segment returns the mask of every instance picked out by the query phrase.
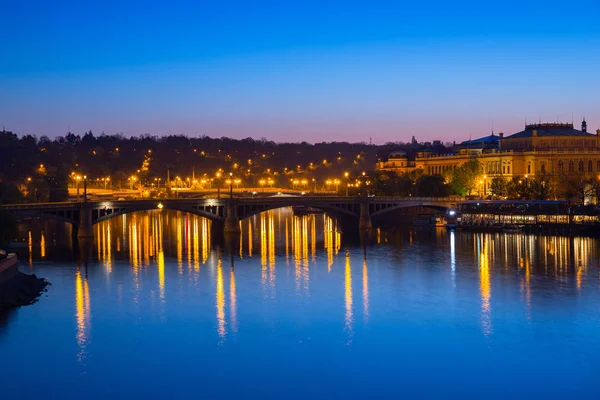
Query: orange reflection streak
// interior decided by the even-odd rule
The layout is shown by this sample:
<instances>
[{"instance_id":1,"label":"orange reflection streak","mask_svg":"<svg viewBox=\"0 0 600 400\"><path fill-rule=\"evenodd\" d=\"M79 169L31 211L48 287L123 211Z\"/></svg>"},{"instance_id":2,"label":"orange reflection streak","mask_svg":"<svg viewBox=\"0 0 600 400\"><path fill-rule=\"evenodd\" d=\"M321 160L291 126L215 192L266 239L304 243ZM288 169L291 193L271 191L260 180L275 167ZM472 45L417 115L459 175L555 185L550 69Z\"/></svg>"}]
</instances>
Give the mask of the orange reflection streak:
<instances>
[{"instance_id":1,"label":"orange reflection streak","mask_svg":"<svg viewBox=\"0 0 600 400\"><path fill-rule=\"evenodd\" d=\"M295 277L296 291L299 291L301 282L301 253L300 255L301 247L301 240L299 230L300 230L300 226L298 217L293 216L292 243L292 252L294 257Z\"/></svg>"},{"instance_id":2,"label":"orange reflection streak","mask_svg":"<svg viewBox=\"0 0 600 400\"><path fill-rule=\"evenodd\" d=\"M273 211L271 211L269 222L269 230L268 237L269 241L268 245L269 249L269 286L274 290L275 282L275 227L273 215Z\"/></svg>"},{"instance_id":3,"label":"orange reflection streak","mask_svg":"<svg viewBox=\"0 0 600 400\"><path fill-rule=\"evenodd\" d=\"M199 272L200 270L200 250L199 227L199 222L198 217L194 217L193 230L193 261L194 271Z\"/></svg>"},{"instance_id":4,"label":"orange reflection streak","mask_svg":"<svg viewBox=\"0 0 600 400\"><path fill-rule=\"evenodd\" d=\"M107 224L106 239L107 237L106 244L106 249L107 247L105 263L108 273L112 273L112 240L111 235L112 237L111 224L109 223Z\"/></svg>"},{"instance_id":5,"label":"orange reflection streak","mask_svg":"<svg viewBox=\"0 0 600 400\"><path fill-rule=\"evenodd\" d=\"M132 263L133 271L133 285L135 290L134 301L137 305L139 298L140 285L139 278L138 248L137 231L137 227L135 217L131 218L131 224L129 241L130 245L130 259Z\"/></svg>"},{"instance_id":6,"label":"orange reflection streak","mask_svg":"<svg viewBox=\"0 0 600 400\"><path fill-rule=\"evenodd\" d=\"M208 259L210 246L210 232L211 222L207 219L202 219L202 264L205 264Z\"/></svg>"},{"instance_id":7,"label":"orange reflection streak","mask_svg":"<svg viewBox=\"0 0 600 400\"><path fill-rule=\"evenodd\" d=\"M28 247L29 259L29 263L30 267L32 266L33 252L32 234L30 229L30 231L28 231Z\"/></svg>"},{"instance_id":8,"label":"orange reflection streak","mask_svg":"<svg viewBox=\"0 0 600 400\"><path fill-rule=\"evenodd\" d=\"M176 234L177 258L178 272L180 275L183 274L183 264L182 260L183 256L183 245L182 228L182 224L180 215L177 215L176 220Z\"/></svg>"},{"instance_id":9,"label":"orange reflection streak","mask_svg":"<svg viewBox=\"0 0 600 400\"><path fill-rule=\"evenodd\" d=\"M289 263L289 230L288 219L286 219L285 222L285 246L286 258L286 262Z\"/></svg>"},{"instance_id":10,"label":"orange reflection streak","mask_svg":"<svg viewBox=\"0 0 600 400\"><path fill-rule=\"evenodd\" d=\"M252 225L252 219L249 219L248 222L248 253L249 257L252 257L253 253L253 244Z\"/></svg>"},{"instance_id":11,"label":"orange reflection streak","mask_svg":"<svg viewBox=\"0 0 600 400\"><path fill-rule=\"evenodd\" d=\"M41 252L40 254L41 258L45 258L46 254L46 245L45 236L43 231L41 231L40 251Z\"/></svg>"},{"instance_id":12,"label":"orange reflection streak","mask_svg":"<svg viewBox=\"0 0 600 400\"><path fill-rule=\"evenodd\" d=\"M144 263L145 268L150 266L150 254L151 252L150 247L152 243L150 232L149 215L145 214L141 222L143 230L141 229L142 234L140 238L141 243L140 249L142 249L142 256Z\"/></svg>"},{"instance_id":13,"label":"orange reflection streak","mask_svg":"<svg viewBox=\"0 0 600 400\"><path fill-rule=\"evenodd\" d=\"M301 231L302 245L302 261L303 265L302 272L302 277L304 284L304 290L308 292L309 276L309 250L308 240L308 216L303 216L302 219Z\"/></svg>"},{"instance_id":14,"label":"orange reflection streak","mask_svg":"<svg viewBox=\"0 0 600 400\"><path fill-rule=\"evenodd\" d=\"M364 319L365 323L368 322L369 314L369 293L368 272L367 261L365 257L363 264L363 311Z\"/></svg>"},{"instance_id":15,"label":"orange reflection streak","mask_svg":"<svg viewBox=\"0 0 600 400\"><path fill-rule=\"evenodd\" d=\"M260 242L261 264L261 284L264 290L266 286L267 274L267 256L268 252L267 243L267 232L266 217L266 213L260 213Z\"/></svg>"},{"instance_id":16,"label":"orange reflection streak","mask_svg":"<svg viewBox=\"0 0 600 400\"><path fill-rule=\"evenodd\" d=\"M135 273L137 274L139 266L138 251L138 244L137 225L135 222L135 218L133 218L131 229L131 236L130 240L131 246L131 256L130 256Z\"/></svg>"},{"instance_id":17,"label":"orange reflection streak","mask_svg":"<svg viewBox=\"0 0 600 400\"><path fill-rule=\"evenodd\" d=\"M327 250L327 258L328 272L331 272L331 267L333 263L334 249L334 234L332 224L332 219L326 216L325 217L325 227L326 231L325 238L325 246Z\"/></svg>"},{"instance_id":18,"label":"orange reflection streak","mask_svg":"<svg viewBox=\"0 0 600 400\"><path fill-rule=\"evenodd\" d=\"M581 291L582 287L583 279L586 268L590 259L590 257L592 242L590 238L573 238L573 245L575 253L575 257L574 257L576 265L578 265L577 270L576 278L577 286L577 290Z\"/></svg>"},{"instance_id":19,"label":"orange reflection streak","mask_svg":"<svg viewBox=\"0 0 600 400\"><path fill-rule=\"evenodd\" d=\"M316 223L315 216L311 215L310 221L311 227L311 251L312 261L316 263Z\"/></svg>"},{"instance_id":20,"label":"orange reflection streak","mask_svg":"<svg viewBox=\"0 0 600 400\"><path fill-rule=\"evenodd\" d=\"M234 268L232 267L230 271L230 316L231 328L233 332L237 332L237 319L236 296L236 288Z\"/></svg>"},{"instance_id":21,"label":"orange reflection streak","mask_svg":"<svg viewBox=\"0 0 600 400\"><path fill-rule=\"evenodd\" d=\"M158 268L159 290L160 299L163 300L165 299L165 266L164 253L161 248L158 253L158 257L157 262Z\"/></svg>"},{"instance_id":22,"label":"orange reflection streak","mask_svg":"<svg viewBox=\"0 0 600 400\"><path fill-rule=\"evenodd\" d=\"M478 237L477 241L478 247L483 248L479 253L480 279L480 290L482 302L482 327L484 335L487 336L492 333L491 318L491 303L490 305L491 293L490 275L489 266L489 255L487 241L483 237ZM483 240L483 245L480 244Z\"/></svg>"},{"instance_id":23,"label":"orange reflection streak","mask_svg":"<svg viewBox=\"0 0 600 400\"><path fill-rule=\"evenodd\" d=\"M82 278L79 268L76 273L75 287L76 303L76 311L77 331L76 338L79 349L77 357L78 362L82 362L85 358L85 352L88 341L88 332L90 327L91 319L90 299L88 281Z\"/></svg>"},{"instance_id":24,"label":"orange reflection streak","mask_svg":"<svg viewBox=\"0 0 600 400\"><path fill-rule=\"evenodd\" d=\"M191 271L192 267L192 250L191 231L190 222L191 216L187 214L185 216L185 234L186 239L185 243L187 252L187 258L188 272Z\"/></svg>"},{"instance_id":25,"label":"orange reflection streak","mask_svg":"<svg viewBox=\"0 0 600 400\"><path fill-rule=\"evenodd\" d=\"M346 253L345 264L345 326L348 331L350 336L352 335L353 313L353 308L352 280L351 271L350 257L350 253L347 249Z\"/></svg>"},{"instance_id":26,"label":"orange reflection streak","mask_svg":"<svg viewBox=\"0 0 600 400\"><path fill-rule=\"evenodd\" d=\"M337 225L334 225L335 235L335 254L337 255L339 252L341 248L341 234L337 229Z\"/></svg>"},{"instance_id":27,"label":"orange reflection streak","mask_svg":"<svg viewBox=\"0 0 600 400\"><path fill-rule=\"evenodd\" d=\"M271 210L268 221L268 245L269 267L274 269L275 263L275 223L273 213Z\"/></svg>"},{"instance_id":28,"label":"orange reflection streak","mask_svg":"<svg viewBox=\"0 0 600 400\"><path fill-rule=\"evenodd\" d=\"M220 258L217 263L216 286L216 307L217 327L218 335L222 338L224 338L226 333L225 326L225 300L224 287L222 267L222 262Z\"/></svg>"}]
</instances>

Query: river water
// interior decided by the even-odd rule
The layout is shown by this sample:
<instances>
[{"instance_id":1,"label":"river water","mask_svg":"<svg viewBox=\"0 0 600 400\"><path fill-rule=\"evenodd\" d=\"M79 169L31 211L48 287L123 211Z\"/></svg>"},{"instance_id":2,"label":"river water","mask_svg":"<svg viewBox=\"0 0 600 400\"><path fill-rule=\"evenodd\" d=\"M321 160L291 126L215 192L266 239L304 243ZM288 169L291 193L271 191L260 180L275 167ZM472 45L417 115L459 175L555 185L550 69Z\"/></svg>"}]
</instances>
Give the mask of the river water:
<instances>
[{"instance_id":1,"label":"river water","mask_svg":"<svg viewBox=\"0 0 600 400\"><path fill-rule=\"evenodd\" d=\"M287 208L263 213L243 222L242 236L224 241L211 236L211 222L200 217L163 210L125 215L96 225L96 241L73 257L68 226L50 223L21 226L22 246L18 249L22 271L46 278L53 284L37 304L13 311L0 321L0 392L3 399L56 398L396 398L598 398L600 391L600 282L598 239L591 238L545 237L519 234L480 234L431 229L387 231L374 230L372 237L361 241L338 229L335 221L324 215L294 217Z\"/></svg>"}]
</instances>

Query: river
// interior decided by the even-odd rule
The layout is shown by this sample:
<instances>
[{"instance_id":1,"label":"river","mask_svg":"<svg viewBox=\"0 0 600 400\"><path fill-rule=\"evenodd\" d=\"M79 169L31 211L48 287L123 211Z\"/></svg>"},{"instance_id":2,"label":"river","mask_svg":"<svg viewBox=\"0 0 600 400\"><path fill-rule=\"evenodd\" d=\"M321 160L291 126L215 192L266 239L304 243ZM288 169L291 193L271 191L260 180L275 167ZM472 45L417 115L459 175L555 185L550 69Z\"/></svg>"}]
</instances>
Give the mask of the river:
<instances>
[{"instance_id":1,"label":"river","mask_svg":"<svg viewBox=\"0 0 600 400\"><path fill-rule=\"evenodd\" d=\"M211 236L211 222L200 217L165 210L127 214L98 224L93 244L72 254L70 227L61 223L33 223L21 226L20 270L48 279L53 284L37 304L15 310L0 320L0 394L4 399L55 398L401 398L597 398L600 391L600 256L598 239L506 234L482 234L429 229L388 231L374 230L371 237L360 240L338 229L335 221L324 215L294 217L288 208L263 213L242 222L242 236L224 241Z\"/></svg>"}]
</instances>

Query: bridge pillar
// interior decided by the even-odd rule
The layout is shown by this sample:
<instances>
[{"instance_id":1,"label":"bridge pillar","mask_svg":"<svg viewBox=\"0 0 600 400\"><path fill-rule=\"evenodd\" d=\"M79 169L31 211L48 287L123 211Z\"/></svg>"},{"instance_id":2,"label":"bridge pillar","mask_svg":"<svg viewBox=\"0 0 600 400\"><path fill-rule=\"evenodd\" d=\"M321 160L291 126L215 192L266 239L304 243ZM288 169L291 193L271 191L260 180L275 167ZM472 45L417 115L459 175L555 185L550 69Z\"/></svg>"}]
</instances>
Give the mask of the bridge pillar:
<instances>
[{"instance_id":1,"label":"bridge pillar","mask_svg":"<svg viewBox=\"0 0 600 400\"><path fill-rule=\"evenodd\" d=\"M80 216L78 230L78 238L93 238L94 236L92 218L92 211L89 205L85 202L81 204L80 212Z\"/></svg>"},{"instance_id":2,"label":"bridge pillar","mask_svg":"<svg viewBox=\"0 0 600 400\"><path fill-rule=\"evenodd\" d=\"M372 229L372 225L371 216L369 210L369 204L368 197L365 196L361 198L360 203L359 229L359 230L363 231Z\"/></svg>"},{"instance_id":3,"label":"bridge pillar","mask_svg":"<svg viewBox=\"0 0 600 400\"><path fill-rule=\"evenodd\" d=\"M237 211L237 202L233 199L229 199L226 205L226 217L224 227L224 234L237 234L241 233L240 222Z\"/></svg>"}]
</instances>

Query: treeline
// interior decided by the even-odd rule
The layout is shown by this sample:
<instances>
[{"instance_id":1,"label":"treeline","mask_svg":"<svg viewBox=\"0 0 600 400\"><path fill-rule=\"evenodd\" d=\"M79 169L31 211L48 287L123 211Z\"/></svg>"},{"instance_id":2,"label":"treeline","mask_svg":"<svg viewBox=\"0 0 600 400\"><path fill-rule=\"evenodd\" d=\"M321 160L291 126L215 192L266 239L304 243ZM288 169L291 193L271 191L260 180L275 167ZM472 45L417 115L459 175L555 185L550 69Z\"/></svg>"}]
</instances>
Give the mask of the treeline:
<instances>
[{"instance_id":1,"label":"treeline","mask_svg":"<svg viewBox=\"0 0 600 400\"><path fill-rule=\"evenodd\" d=\"M300 179L315 180L319 186L329 179L343 177L346 171L351 177L358 176L364 171L372 173L378 158L386 158L389 153L395 150L402 150L411 155L428 146L441 153L448 150L440 143L389 143L377 146L364 143L326 142L311 144L306 142L282 143L267 140L219 138L173 135L162 137L146 135L135 137L126 137L122 135L96 135L90 131L80 135L72 133L52 139L46 136L37 137L29 135L20 137L9 131L0 131L0 179L18 186L24 201L49 201L65 199L66 189L76 175L87 176L89 183L109 177L112 187L127 187L129 177L135 176L137 182L148 184L160 178L164 183L166 179L201 177L214 178L219 169L225 176L231 172L246 185L252 186L267 175L275 180L277 186L286 186L291 180ZM0 194L0 201L7 202L6 198ZM11 197L10 201L19 200Z\"/></svg>"}]
</instances>

